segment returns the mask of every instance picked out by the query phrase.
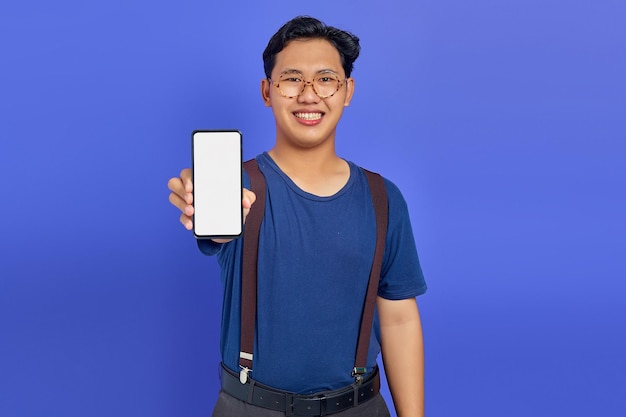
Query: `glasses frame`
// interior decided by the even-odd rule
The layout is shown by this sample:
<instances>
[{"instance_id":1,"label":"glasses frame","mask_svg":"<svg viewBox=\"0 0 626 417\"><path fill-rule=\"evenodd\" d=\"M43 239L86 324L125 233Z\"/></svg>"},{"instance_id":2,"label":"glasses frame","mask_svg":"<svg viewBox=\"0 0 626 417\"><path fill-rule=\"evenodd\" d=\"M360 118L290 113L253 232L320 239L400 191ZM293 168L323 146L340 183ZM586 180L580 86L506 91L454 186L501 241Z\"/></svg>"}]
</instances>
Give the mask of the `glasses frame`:
<instances>
[{"instance_id":1,"label":"glasses frame","mask_svg":"<svg viewBox=\"0 0 626 417\"><path fill-rule=\"evenodd\" d=\"M335 95L344 85L347 80L347 78L343 80L338 79L338 85L336 90L332 94L324 96L320 95L315 88L315 83L314 85L315 78L319 75L324 75L324 73L320 73L314 77L311 81L304 80L303 74L299 74L303 80L302 84L302 88L300 92L296 95L290 96L286 95L280 88L280 81L274 81L269 77L267 78L270 83L277 88L280 94L284 97L289 99L298 97L305 92L306 87L310 85L314 92L319 98L324 99L329 98Z\"/></svg>"}]
</instances>

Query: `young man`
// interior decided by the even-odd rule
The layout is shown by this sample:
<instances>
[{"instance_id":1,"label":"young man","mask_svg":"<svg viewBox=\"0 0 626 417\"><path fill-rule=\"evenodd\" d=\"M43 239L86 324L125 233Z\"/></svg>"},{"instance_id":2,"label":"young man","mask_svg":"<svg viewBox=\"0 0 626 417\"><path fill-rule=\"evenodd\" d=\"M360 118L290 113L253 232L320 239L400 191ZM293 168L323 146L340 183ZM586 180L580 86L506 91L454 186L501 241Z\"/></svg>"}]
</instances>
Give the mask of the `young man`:
<instances>
[{"instance_id":1,"label":"young man","mask_svg":"<svg viewBox=\"0 0 626 417\"><path fill-rule=\"evenodd\" d=\"M355 353L366 291L376 243L376 223L371 193L365 174L358 166L339 157L335 151L336 128L344 109L352 99L354 87L351 71L360 49L358 37L309 17L298 17L285 24L271 39L263 55L266 78L261 81L261 93L264 104L272 109L275 120L276 138L274 148L255 158L267 184L264 218L261 225L258 252L257 317L252 372L240 368L242 238L233 240L198 241L199 249L207 255L217 255L224 287L221 341L222 359L222 388L213 416L326 415L336 411L335 416L384 416L390 413L378 391L377 355L381 350L388 382L398 416L423 416L423 349L421 323L415 297L426 290L416 250L405 201L396 186L384 179L388 202L388 227L376 301L377 316L374 320L365 376L354 381ZM181 210L180 220L187 229L191 229L193 211L191 171L186 169L168 182L171 203ZM256 195L248 189L250 182L248 173L244 173L243 209L246 217L255 207ZM350 407L334 410L347 391ZM357 400L363 386L369 387L365 402Z\"/></svg>"}]
</instances>

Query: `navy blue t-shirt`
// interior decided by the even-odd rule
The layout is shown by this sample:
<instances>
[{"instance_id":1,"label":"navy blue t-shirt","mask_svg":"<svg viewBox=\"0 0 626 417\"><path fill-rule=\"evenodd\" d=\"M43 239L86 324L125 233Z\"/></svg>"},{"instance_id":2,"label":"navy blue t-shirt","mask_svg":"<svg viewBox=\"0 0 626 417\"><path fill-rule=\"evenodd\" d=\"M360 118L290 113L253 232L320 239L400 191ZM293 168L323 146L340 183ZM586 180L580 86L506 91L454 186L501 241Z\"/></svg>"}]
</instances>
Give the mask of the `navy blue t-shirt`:
<instances>
[{"instance_id":1,"label":"navy blue t-shirt","mask_svg":"<svg viewBox=\"0 0 626 417\"><path fill-rule=\"evenodd\" d=\"M375 247L375 215L366 176L358 166L350 162L350 177L346 185L333 196L321 197L303 191L281 171L268 154L264 153L255 158L267 182L265 215L261 226L259 247L257 320L253 370L251 377L264 384L294 393L309 393L340 388L351 384L362 309ZM395 185L385 179L389 205L389 221L384 259L378 291L379 296L394 300L412 298L425 292L426 288L419 262L405 200ZM239 372L242 238L222 245L198 240L200 250L207 255L217 254L224 289L221 338L221 351L224 364L234 371ZM368 358L368 370L374 367L380 350L378 322L375 318ZM244 186L249 187L249 177L244 174Z\"/></svg>"}]
</instances>

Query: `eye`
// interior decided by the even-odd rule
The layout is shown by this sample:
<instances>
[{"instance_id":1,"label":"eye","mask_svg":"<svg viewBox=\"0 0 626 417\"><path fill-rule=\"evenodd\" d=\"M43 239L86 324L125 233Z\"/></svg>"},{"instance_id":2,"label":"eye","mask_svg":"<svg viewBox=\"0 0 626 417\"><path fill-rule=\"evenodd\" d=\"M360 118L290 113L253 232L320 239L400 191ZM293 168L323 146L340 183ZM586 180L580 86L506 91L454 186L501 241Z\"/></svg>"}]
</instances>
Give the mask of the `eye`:
<instances>
[{"instance_id":1,"label":"eye","mask_svg":"<svg viewBox=\"0 0 626 417\"><path fill-rule=\"evenodd\" d=\"M292 77L285 77L280 80L281 82L294 83L298 83L302 82L302 79L298 77L294 76L290 76Z\"/></svg>"},{"instance_id":2,"label":"eye","mask_svg":"<svg viewBox=\"0 0 626 417\"><path fill-rule=\"evenodd\" d=\"M337 82L337 80L335 77L331 76L323 75L325 76L320 76L317 78L317 82L323 84L327 84Z\"/></svg>"}]
</instances>

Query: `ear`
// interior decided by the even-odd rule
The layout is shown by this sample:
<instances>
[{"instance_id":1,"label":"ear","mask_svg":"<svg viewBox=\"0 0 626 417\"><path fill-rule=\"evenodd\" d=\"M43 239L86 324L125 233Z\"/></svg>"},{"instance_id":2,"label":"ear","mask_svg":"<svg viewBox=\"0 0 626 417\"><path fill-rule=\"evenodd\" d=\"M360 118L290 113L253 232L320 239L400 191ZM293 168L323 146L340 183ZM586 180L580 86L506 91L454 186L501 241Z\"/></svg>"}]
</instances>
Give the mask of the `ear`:
<instances>
[{"instance_id":1,"label":"ear","mask_svg":"<svg viewBox=\"0 0 626 417\"><path fill-rule=\"evenodd\" d=\"M349 105L354 93L354 79L349 77L346 81L346 96L344 102L344 107L350 106Z\"/></svg>"},{"instance_id":2,"label":"ear","mask_svg":"<svg viewBox=\"0 0 626 417\"><path fill-rule=\"evenodd\" d=\"M264 104L267 107L271 107L270 95L271 83L267 78L263 78L260 85L261 93Z\"/></svg>"}]
</instances>

